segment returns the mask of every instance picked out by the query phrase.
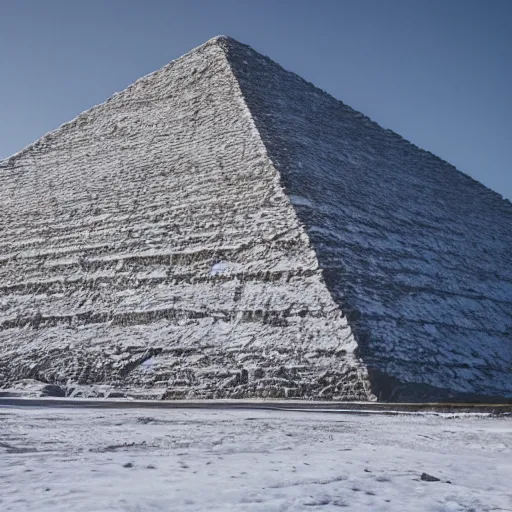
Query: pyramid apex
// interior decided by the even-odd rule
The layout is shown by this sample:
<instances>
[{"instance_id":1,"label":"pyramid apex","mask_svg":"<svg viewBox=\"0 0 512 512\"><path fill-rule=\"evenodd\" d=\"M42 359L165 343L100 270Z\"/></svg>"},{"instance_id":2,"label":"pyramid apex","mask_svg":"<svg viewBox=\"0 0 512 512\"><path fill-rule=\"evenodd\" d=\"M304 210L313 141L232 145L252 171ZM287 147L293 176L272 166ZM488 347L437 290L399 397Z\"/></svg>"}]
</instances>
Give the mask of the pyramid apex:
<instances>
[{"instance_id":1,"label":"pyramid apex","mask_svg":"<svg viewBox=\"0 0 512 512\"><path fill-rule=\"evenodd\" d=\"M224 35L221 34L213 37L206 42L211 43L215 43L224 41L233 40L230 36Z\"/></svg>"},{"instance_id":2,"label":"pyramid apex","mask_svg":"<svg viewBox=\"0 0 512 512\"><path fill-rule=\"evenodd\" d=\"M214 37L213 37L205 42L202 46L211 45L219 45L234 44L242 46L247 46L230 36L224 35L218 35Z\"/></svg>"}]
</instances>

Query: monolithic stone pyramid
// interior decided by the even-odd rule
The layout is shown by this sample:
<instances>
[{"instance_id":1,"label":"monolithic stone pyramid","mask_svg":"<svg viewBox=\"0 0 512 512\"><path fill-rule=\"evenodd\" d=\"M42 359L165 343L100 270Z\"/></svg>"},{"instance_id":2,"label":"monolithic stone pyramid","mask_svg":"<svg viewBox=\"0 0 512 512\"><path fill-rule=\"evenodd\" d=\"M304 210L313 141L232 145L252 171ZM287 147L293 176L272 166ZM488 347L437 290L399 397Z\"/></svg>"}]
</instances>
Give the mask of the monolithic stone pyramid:
<instances>
[{"instance_id":1,"label":"monolithic stone pyramid","mask_svg":"<svg viewBox=\"0 0 512 512\"><path fill-rule=\"evenodd\" d=\"M354 400L498 400L512 397L512 204L430 153L423 151L242 44L219 36L144 78L0 164L0 385L6 388L25 378L60 384L67 388L103 384L162 397L293 397Z\"/></svg>"}]
</instances>

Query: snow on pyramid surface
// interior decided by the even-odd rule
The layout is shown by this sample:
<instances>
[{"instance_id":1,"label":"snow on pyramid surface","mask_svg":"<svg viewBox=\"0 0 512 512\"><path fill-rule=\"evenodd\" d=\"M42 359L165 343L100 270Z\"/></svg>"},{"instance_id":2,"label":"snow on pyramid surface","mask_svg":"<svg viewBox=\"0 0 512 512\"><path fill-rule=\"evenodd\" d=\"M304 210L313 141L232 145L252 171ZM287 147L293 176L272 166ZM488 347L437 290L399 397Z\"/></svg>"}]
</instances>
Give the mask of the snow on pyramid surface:
<instances>
[{"instance_id":1,"label":"snow on pyramid surface","mask_svg":"<svg viewBox=\"0 0 512 512\"><path fill-rule=\"evenodd\" d=\"M512 204L435 156L419 149L232 38L218 36L81 115L0 164L0 385L6 388L26 379L59 384L67 389L103 385L164 398L293 397L356 400L501 400L512 395Z\"/></svg>"}]
</instances>

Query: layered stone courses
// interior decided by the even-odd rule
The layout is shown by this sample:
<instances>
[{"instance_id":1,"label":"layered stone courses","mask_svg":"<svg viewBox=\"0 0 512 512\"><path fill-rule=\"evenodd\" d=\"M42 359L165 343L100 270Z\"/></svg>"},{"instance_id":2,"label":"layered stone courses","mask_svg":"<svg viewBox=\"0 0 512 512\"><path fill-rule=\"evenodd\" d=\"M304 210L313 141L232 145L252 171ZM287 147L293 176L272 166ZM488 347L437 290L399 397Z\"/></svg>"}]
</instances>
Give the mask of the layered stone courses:
<instances>
[{"instance_id":1,"label":"layered stone courses","mask_svg":"<svg viewBox=\"0 0 512 512\"><path fill-rule=\"evenodd\" d=\"M432 155L413 146L244 45L220 36L146 77L0 164L0 382L4 387L28 378L74 387L103 384L162 397L272 397L336 398L348 400L512 397L512 244L510 203Z\"/></svg>"}]
</instances>

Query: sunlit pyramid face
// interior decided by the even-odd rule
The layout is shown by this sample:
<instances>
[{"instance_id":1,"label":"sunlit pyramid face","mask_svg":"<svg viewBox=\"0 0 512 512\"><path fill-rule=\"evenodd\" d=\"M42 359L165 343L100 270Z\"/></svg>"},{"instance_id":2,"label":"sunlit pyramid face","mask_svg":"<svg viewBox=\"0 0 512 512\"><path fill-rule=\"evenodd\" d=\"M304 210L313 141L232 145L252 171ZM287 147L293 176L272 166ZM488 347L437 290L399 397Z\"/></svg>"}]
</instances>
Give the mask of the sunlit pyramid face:
<instances>
[{"instance_id":1,"label":"sunlit pyramid face","mask_svg":"<svg viewBox=\"0 0 512 512\"><path fill-rule=\"evenodd\" d=\"M359 400L499 400L512 397L512 205L447 163L413 145L247 47L225 36L213 39L81 115L0 164L0 385L7 388L27 379L62 386L66 392L94 393L103 385L153 398L223 398L260 397Z\"/></svg>"}]
</instances>

